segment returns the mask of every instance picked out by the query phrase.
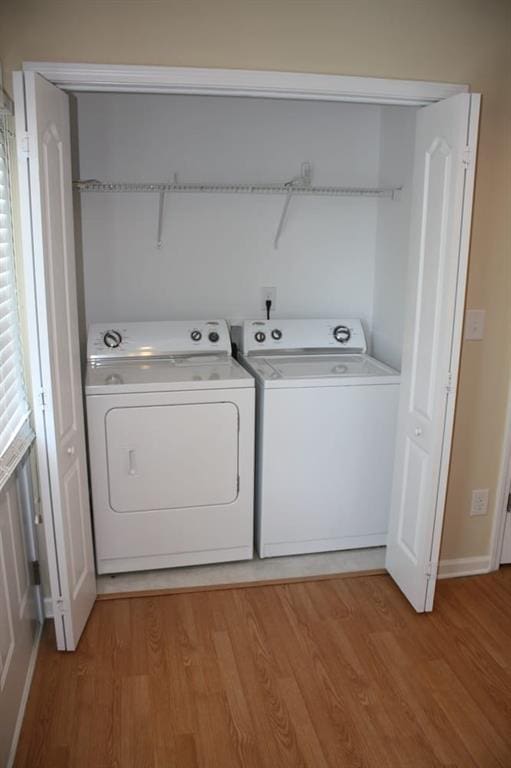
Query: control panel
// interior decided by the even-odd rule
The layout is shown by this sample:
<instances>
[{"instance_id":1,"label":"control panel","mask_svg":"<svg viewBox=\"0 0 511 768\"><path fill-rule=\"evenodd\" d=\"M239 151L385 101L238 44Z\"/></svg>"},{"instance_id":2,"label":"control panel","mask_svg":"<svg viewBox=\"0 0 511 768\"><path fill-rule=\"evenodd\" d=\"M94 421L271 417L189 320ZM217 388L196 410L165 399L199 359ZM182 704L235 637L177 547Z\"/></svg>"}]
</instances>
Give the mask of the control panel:
<instances>
[{"instance_id":1,"label":"control panel","mask_svg":"<svg viewBox=\"0 0 511 768\"><path fill-rule=\"evenodd\" d=\"M175 355L198 354L231 354L231 345L228 327L225 320L215 320L181 321L103 323L90 325L88 336L87 358L89 362L99 362L114 359L163 357Z\"/></svg>"},{"instance_id":2,"label":"control panel","mask_svg":"<svg viewBox=\"0 0 511 768\"><path fill-rule=\"evenodd\" d=\"M367 349L365 334L360 320L356 319L334 318L336 319L285 319L263 320L246 320L243 324L241 351L245 354L255 353L263 351L326 350L358 352L365 353Z\"/></svg>"}]
</instances>

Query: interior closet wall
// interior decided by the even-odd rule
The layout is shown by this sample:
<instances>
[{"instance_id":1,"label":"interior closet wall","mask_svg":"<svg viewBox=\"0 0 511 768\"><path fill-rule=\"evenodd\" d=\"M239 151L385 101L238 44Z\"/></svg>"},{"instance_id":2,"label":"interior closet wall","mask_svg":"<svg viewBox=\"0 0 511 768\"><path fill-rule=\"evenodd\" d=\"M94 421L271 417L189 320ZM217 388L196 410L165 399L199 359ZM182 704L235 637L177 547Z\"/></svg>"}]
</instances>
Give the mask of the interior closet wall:
<instances>
[{"instance_id":1,"label":"interior closet wall","mask_svg":"<svg viewBox=\"0 0 511 768\"><path fill-rule=\"evenodd\" d=\"M385 187L403 186L396 201L390 206L384 199L379 204L377 225L374 288L372 351L375 357L400 370L404 328L410 219L412 174L414 149L416 109L408 107L383 107L381 114L381 131L379 185Z\"/></svg>"},{"instance_id":2,"label":"interior closet wall","mask_svg":"<svg viewBox=\"0 0 511 768\"><path fill-rule=\"evenodd\" d=\"M81 193L86 321L131 320L218 316L233 320L262 315L262 286L277 287L276 315L284 317L345 314L363 318L369 327L372 319L375 248L379 206L393 206L389 200L331 197L294 197L277 251L272 245L284 201L283 195L167 194L161 250L156 247L158 196L153 194ZM109 94L77 94L80 176L108 181L168 181L176 173L182 182L283 182L298 175L302 161L313 162L313 184L348 186L377 186L380 172L380 106L216 97Z\"/></svg>"}]
</instances>

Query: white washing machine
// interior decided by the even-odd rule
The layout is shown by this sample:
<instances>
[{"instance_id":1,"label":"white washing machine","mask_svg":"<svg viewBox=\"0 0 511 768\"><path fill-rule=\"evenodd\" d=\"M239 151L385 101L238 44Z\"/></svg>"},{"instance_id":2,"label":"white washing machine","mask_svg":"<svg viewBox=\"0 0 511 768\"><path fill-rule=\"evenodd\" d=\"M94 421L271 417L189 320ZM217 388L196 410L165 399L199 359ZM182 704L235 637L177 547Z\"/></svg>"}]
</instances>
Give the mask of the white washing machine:
<instances>
[{"instance_id":1,"label":"white washing machine","mask_svg":"<svg viewBox=\"0 0 511 768\"><path fill-rule=\"evenodd\" d=\"M259 555L263 557L385 545L391 493L400 376L397 371L367 355L367 345L361 321L352 319L291 320L282 319L273 321L250 320L243 323L240 361L256 377L257 397L256 511L256 543Z\"/></svg>"},{"instance_id":2,"label":"white washing machine","mask_svg":"<svg viewBox=\"0 0 511 768\"><path fill-rule=\"evenodd\" d=\"M89 329L86 397L94 527L98 573L108 573L247 559L253 557L254 378L232 358L227 323L217 320L209 322L162 322L95 324Z\"/></svg>"}]
</instances>

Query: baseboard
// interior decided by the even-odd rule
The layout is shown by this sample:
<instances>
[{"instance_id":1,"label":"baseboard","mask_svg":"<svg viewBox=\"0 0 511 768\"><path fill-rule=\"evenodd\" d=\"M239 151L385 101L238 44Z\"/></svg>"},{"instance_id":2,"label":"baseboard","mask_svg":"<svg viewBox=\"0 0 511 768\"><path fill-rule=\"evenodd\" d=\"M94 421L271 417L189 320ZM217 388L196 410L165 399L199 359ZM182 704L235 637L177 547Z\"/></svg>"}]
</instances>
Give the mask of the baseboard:
<instances>
[{"instance_id":1,"label":"baseboard","mask_svg":"<svg viewBox=\"0 0 511 768\"><path fill-rule=\"evenodd\" d=\"M438 579L452 578L488 573L491 569L491 559L489 555L476 557L441 560L439 564L438 575Z\"/></svg>"},{"instance_id":2,"label":"baseboard","mask_svg":"<svg viewBox=\"0 0 511 768\"><path fill-rule=\"evenodd\" d=\"M46 619L51 618L53 618L53 607L52 598L50 597L44 597L43 601L44 611L44 616Z\"/></svg>"},{"instance_id":3,"label":"baseboard","mask_svg":"<svg viewBox=\"0 0 511 768\"><path fill-rule=\"evenodd\" d=\"M43 628L43 624L40 624L34 642L27 671L26 679L19 707L18 714L12 740L10 753L7 761L6 768L10 768L13 766L16 754L20 734L32 681L38 654L39 646Z\"/></svg>"}]
</instances>

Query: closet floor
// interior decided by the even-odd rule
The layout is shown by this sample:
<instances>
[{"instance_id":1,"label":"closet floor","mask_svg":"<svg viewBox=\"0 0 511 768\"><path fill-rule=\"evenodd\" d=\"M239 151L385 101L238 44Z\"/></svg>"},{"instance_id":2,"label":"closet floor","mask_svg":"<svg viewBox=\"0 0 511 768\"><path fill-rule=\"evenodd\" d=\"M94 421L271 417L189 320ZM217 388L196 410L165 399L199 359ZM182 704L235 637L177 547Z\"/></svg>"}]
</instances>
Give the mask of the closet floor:
<instances>
[{"instance_id":1,"label":"closet floor","mask_svg":"<svg viewBox=\"0 0 511 768\"><path fill-rule=\"evenodd\" d=\"M98 594L106 594L130 592L181 589L227 584L241 584L245 582L276 581L381 569L385 562L385 546L372 548L261 559L255 555L253 560L236 562L155 570L142 572L98 576L97 581Z\"/></svg>"}]
</instances>

